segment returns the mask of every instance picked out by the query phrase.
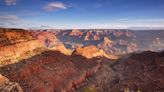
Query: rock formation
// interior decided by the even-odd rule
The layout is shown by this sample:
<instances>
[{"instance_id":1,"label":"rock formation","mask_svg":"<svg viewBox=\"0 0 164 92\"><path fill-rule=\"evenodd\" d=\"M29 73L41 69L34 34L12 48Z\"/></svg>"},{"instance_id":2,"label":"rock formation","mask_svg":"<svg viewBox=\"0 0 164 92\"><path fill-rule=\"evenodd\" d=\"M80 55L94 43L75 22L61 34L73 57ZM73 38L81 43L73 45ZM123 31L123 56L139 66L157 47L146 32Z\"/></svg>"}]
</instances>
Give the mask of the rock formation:
<instances>
[{"instance_id":1,"label":"rock formation","mask_svg":"<svg viewBox=\"0 0 164 92\"><path fill-rule=\"evenodd\" d=\"M26 30L18 29L0 29L0 63L0 67L10 64L13 64L18 62L22 59L28 58L35 55L36 54L40 54L42 52L46 50L54 50L59 51L67 55L71 55L71 51L65 48L65 47L62 42L59 41L53 33L54 32L37 31L33 31L31 32Z\"/></svg>"},{"instance_id":2,"label":"rock formation","mask_svg":"<svg viewBox=\"0 0 164 92\"><path fill-rule=\"evenodd\" d=\"M127 45L127 52L130 53L137 51L138 51L138 47L137 44L133 43L131 43Z\"/></svg>"},{"instance_id":3,"label":"rock formation","mask_svg":"<svg viewBox=\"0 0 164 92\"><path fill-rule=\"evenodd\" d=\"M83 39L85 40L83 41L87 41L90 40L91 32L86 32L86 34Z\"/></svg>"},{"instance_id":4,"label":"rock formation","mask_svg":"<svg viewBox=\"0 0 164 92\"><path fill-rule=\"evenodd\" d=\"M24 30L20 29L10 29L0 28L0 47L6 46L18 43L29 41L34 39L32 36L31 32L28 32Z\"/></svg>"},{"instance_id":5,"label":"rock formation","mask_svg":"<svg viewBox=\"0 0 164 92\"><path fill-rule=\"evenodd\" d=\"M111 59L117 59L118 57L113 55L109 55L104 52L103 50L99 49L92 45L91 46L81 47L77 48L73 53L75 55L81 55L87 58L100 57L105 57Z\"/></svg>"},{"instance_id":6,"label":"rock formation","mask_svg":"<svg viewBox=\"0 0 164 92\"><path fill-rule=\"evenodd\" d=\"M51 32L37 32L39 33L35 34L35 36L40 42L41 43L46 47L51 50L54 50L59 51L64 54L67 55L71 55L72 52L70 50L66 49L63 43L59 41L55 35Z\"/></svg>"},{"instance_id":7,"label":"rock formation","mask_svg":"<svg viewBox=\"0 0 164 92\"><path fill-rule=\"evenodd\" d=\"M30 54L30 52L31 52L39 48L42 48L43 46L39 41L32 36L32 33L24 30L12 29L0 29L1 30L0 33L1 37L0 50L0 67L5 65L12 64L18 62L20 58L28 57L27 53L28 54L33 55L32 54L32 53Z\"/></svg>"},{"instance_id":8,"label":"rock formation","mask_svg":"<svg viewBox=\"0 0 164 92\"><path fill-rule=\"evenodd\" d=\"M100 62L95 62L99 60L97 59L87 59L81 56L67 56L58 52L54 51L49 51L22 61L16 64L11 65L1 68L0 67L0 72L4 74L3 75L7 76L10 80L18 82L21 86L25 92L72 92L77 89L79 84L80 84L84 81L89 77L91 76L96 72L97 72L100 67Z\"/></svg>"},{"instance_id":9,"label":"rock formation","mask_svg":"<svg viewBox=\"0 0 164 92\"><path fill-rule=\"evenodd\" d=\"M80 31L76 29L74 29L68 34L72 36L77 36L78 37L82 36L83 33Z\"/></svg>"},{"instance_id":10,"label":"rock formation","mask_svg":"<svg viewBox=\"0 0 164 92\"><path fill-rule=\"evenodd\" d=\"M8 79L0 74L0 92L23 92L23 90L18 83L14 82L10 82L9 79Z\"/></svg>"},{"instance_id":11,"label":"rock formation","mask_svg":"<svg viewBox=\"0 0 164 92\"><path fill-rule=\"evenodd\" d=\"M81 88L78 92L83 92L83 88L84 89L87 87L94 87L96 91L97 92L128 92L124 90L127 90L128 88L129 92L163 92L164 90L164 61L163 63L164 57L164 52L160 52L156 53L157 52L146 51L146 52L135 54L129 55L123 58L118 61L111 64L112 63L105 62L107 61L102 62L102 65L98 72L96 73L94 77L90 79L87 86Z\"/></svg>"},{"instance_id":12,"label":"rock formation","mask_svg":"<svg viewBox=\"0 0 164 92\"><path fill-rule=\"evenodd\" d=\"M114 53L115 51L114 45L115 43L107 37L104 37L102 42L98 44L98 48L102 49L108 53Z\"/></svg>"},{"instance_id":13,"label":"rock formation","mask_svg":"<svg viewBox=\"0 0 164 92\"><path fill-rule=\"evenodd\" d=\"M103 42L99 44L99 47L102 48L112 48L114 43L113 44L113 40L112 42L108 37L104 37Z\"/></svg>"}]
</instances>

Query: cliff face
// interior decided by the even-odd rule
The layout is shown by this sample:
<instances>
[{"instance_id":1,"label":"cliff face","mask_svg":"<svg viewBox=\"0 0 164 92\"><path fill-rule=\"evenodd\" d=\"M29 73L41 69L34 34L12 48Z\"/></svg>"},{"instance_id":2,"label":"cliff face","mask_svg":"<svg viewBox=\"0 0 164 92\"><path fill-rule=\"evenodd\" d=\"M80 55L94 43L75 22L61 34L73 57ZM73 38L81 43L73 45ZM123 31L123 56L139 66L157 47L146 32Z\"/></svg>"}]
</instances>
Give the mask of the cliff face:
<instances>
[{"instance_id":1,"label":"cliff face","mask_svg":"<svg viewBox=\"0 0 164 92\"><path fill-rule=\"evenodd\" d=\"M85 47L80 47L76 49L73 53L73 54L77 55L81 55L87 58L100 57L104 57L110 59L118 59L118 57L110 54L110 55L105 53L104 51L99 49L94 46L87 46Z\"/></svg>"},{"instance_id":2,"label":"cliff face","mask_svg":"<svg viewBox=\"0 0 164 92\"><path fill-rule=\"evenodd\" d=\"M32 33L28 31L19 29L0 29L1 30L0 33L0 43L1 41L0 46L0 67L5 65L12 64L17 62L21 59L28 57L29 53L34 51L33 50L40 48L44 47L43 46L35 37L33 37Z\"/></svg>"},{"instance_id":3,"label":"cliff face","mask_svg":"<svg viewBox=\"0 0 164 92\"><path fill-rule=\"evenodd\" d=\"M93 88L97 91L95 92L127 92L126 90L128 90L128 92L162 92L164 91L164 61L163 63L164 57L164 52L160 52L156 53L157 52L146 51L146 52L135 54L130 55L132 56L126 56L126 57L121 59L116 62L112 63L113 64L104 61L103 63L102 61L102 65L98 72L95 75L88 83L89 84L85 87L83 87L77 92L83 92L83 89L87 87L92 88Z\"/></svg>"},{"instance_id":4,"label":"cliff face","mask_svg":"<svg viewBox=\"0 0 164 92\"><path fill-rule=\"evenodd\" d=\"M164 79L163 81L164 73L164 66L163 68L164 62L163 63L164 56L164 52L154 53L156 52L145 51L147 52L145 52L138 54L134 54L124 61L119 63L119 64L114 65L113 67L116 71L118 76L120 79L119 87L127 86L130 90L140 90L142 92L153 92L160 91L164 90Z\"/></svg>"},{"instance_id":5,"label":"cliff face","mask_svg":"<svg viewBox=\"0 0 164 92\"><path fill-rule=\"evenodd\" d=\"M19 83L12 83L0 85L0 91L2 90L4 91L9 90L6 92L10 92L13 89L17 88L17 92L22 92L22 91L19 85L20 84L24 91L27 92L65 92L63 91L71 92L75 90L79 84L80 84L84 81L90 76L91 76L96 72L97 72L100 66L100 62L95 62L99 60L95 59L91 59L89 60L81 56L69 56L63 55L66 54L70 54L70 53L64 46L54 35L52 32L36 31L30 32L26 30L18 31L12 31L10 29L6 29L0 34L3 35L2 39L6 41L11 42L10 44L2 42L3 43L0 48L0 72L12 81L15 81ZM9 81L3 78L4 79L0 79L1 84L7 81L8 82ZM64 54L62 54L55 51L59 51L63 53L64 53ZM8 31L5 30L10 30L11 31Z\"/></svg>"},{"instance_id":6,"label":"cliff face","mask_svg":"<svg viewBox=\"0 0 164 92\"><path fill-rule=\"evenodd\" d=\"M0 74L0 92L23 92L23 90L18 83L14 82L10 82L9 79L8 79Z\"/></svg>"},{"instance_id":7,"label":"cliff face","mask_svg":"<svg viewBox=\"0 0 164 92\"><path fill-rule=\"evenodd\" d=\"M6 29L0 28L0 47L1 47L14 44L24 42L29 41L34 39L31 32L26 31L21 29Z\"/></svg>"},{"instance_id":8,"label":"cliff face","mask_svg":"<svg viewBox=\"0 0 164 92\"><path fill-rule=\"evenodd\" d=\"M58 39L57 38L53 32L35 32L33 33L34 35L37 39L38 40L39 40L41 44L42 44L47 48L50 50L54 50L59 51L64 54L67 55L71 55L72 51L69 50L65 48L64 44Z\"/></svg>"},{"instance_id":9,"label":"cliff face","mask_svg":"<svg viewBox=\"0 0 164 92\"><path fill-rule=\"evenodd\" d=\"M10 80L18 82L24 90L26 92L72 92L76 90L79 84L80 84L84 81L89 77L93 75L96 71L97 72L100 67L100 63L95 61L99 61L96 59L85 59L84 57L80 56L67 56L62 54L58 52L52 51L48 51L25 60L20 62L16 64L11 65L1 68L0 71L2 73L10 79Z\"/></svg>"},{"instance_id":10,"label":"cliff face","mask_svg":"<svg viewBox=\"0 0 164 92\"><path fill-rule=\"evenodd\" d=\"M2 66L15 63L18 62L21 57L24 58L22 57L26 57L26 55L31 54L29 53L38 48L42 48L43 47L38 40L32 40L30 41L24 42L12 45L1 47L0 48L0 66Z\"/></svg>"},{"instance_id":11,"label":"cliff face","mask_svg":"<svg viewBox=\"0 0 164 92\"><path fill-rule=\"evenodd\" d=\"M64 54L69 55L71 55L71 51L67 50L63 44L57 39L53 32L48 32L40 31L42 32L36 31L30 31L19 29L0 29L0 67L3 66L10 64L12 64L18 62L22 59L28 58L35 55L35 54L39 54L44 51L47 50L54 50L59 51Z\"/></svg>"}]
</instances>

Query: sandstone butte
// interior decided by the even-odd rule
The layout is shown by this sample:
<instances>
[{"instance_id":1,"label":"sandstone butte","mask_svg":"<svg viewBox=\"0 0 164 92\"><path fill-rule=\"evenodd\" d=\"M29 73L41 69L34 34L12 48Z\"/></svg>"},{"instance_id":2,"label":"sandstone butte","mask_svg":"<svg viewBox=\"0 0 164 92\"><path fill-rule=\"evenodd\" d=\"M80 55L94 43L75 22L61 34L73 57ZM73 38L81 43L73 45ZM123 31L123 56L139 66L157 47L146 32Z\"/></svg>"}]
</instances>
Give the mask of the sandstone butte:
<instances>
[{"instance_id":1,"label":"sandstone butte","mask_svg":"<svg viewBox=\"0 0 164 92\"><path fill-rule=\"evenodd\" d=\"M73 53L73 55L81 55L89 59L95 57L104 57L110 59L118 59L118 57L114 55L108 54L107 54L101 49L96 48L96 46L90 45L92 46L81 47L77 48Z\"/></svg>"},{"instance_id":2,"label":"sandstone butte","mask_svg":"<svg viewBox=\"0 0 164 92\"><path fill-rule=\"evenodd\" d=\"M73 29L69 34L69 35L74 36L79 36L79 37L83 35L84 34L80 31L76 29Z\"/></svg>"}]
</instances>

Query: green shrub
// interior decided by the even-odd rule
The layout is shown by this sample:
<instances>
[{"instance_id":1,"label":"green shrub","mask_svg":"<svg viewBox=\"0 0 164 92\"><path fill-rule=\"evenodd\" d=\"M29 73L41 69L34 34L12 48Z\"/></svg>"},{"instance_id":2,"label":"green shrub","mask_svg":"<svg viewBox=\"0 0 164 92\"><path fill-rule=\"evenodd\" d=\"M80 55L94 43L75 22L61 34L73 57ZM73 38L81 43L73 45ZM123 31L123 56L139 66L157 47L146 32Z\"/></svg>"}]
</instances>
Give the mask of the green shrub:
<instances>
[{"instance_id":1,"label":"green shrub","mask_svg":"<svg viewBox=\"0 0 164 92\"><path fill-rule=\"evenodd\" d=\"M88 87L84 89L84 92L96 92L96 89L92 87Z\"/></svg>"}]
</instances>

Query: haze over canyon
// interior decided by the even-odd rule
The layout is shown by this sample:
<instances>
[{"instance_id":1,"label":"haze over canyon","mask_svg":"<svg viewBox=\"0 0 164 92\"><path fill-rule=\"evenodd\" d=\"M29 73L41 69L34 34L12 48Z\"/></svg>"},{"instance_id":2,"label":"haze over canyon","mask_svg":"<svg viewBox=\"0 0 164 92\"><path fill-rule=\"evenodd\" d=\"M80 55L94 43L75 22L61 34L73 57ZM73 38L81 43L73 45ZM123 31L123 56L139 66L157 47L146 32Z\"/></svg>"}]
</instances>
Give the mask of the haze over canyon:
<instances>
[{"instance_id":1,"label":"haze over canyon","mask_svg":"<svg viewBox=\"0 0 164 92\"><path fill-rule=\"evenodd\" d=\"M0 28L0 74L0 91L3 92L132 92L130 91L137 92L160 92L164 91L164 82L163 78L164 72L164 54L163 50L164 44L164 30L148 31L122 30L118 29L100 29L80 30L76 29L70 30L30 30L18 29Z\"/></svg>"}]
</instances>

